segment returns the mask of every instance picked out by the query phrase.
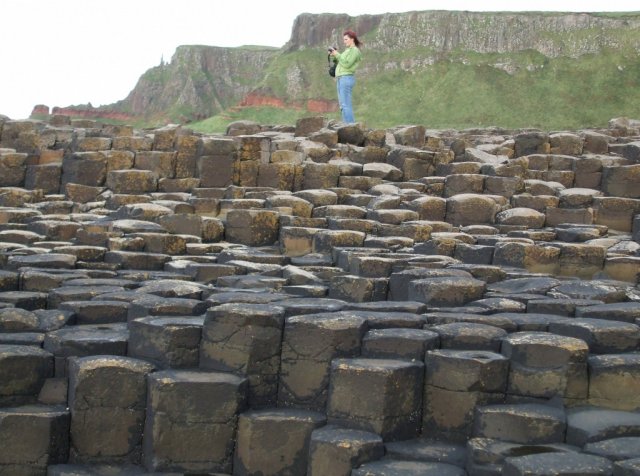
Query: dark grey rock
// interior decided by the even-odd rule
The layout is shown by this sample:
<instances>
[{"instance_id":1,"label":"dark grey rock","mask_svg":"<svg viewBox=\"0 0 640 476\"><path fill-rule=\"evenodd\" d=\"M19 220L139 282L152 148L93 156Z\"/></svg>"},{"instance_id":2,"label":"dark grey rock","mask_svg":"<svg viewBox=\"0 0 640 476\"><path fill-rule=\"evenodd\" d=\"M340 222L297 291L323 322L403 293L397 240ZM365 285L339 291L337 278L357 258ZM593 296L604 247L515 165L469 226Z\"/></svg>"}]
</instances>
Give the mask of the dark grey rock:
<instances>
[{"instance_id":1,"label":"dark grey rock","mask_svg":"<svg viewBox=\"0 0 640 476\"><path fill-rule=\"evenodd\" d=\"M288 317L285 323L281 357L280 379L278 389L278 405L298 407L320 411L324 410L326 403L332 359L343 357L356 357L360 352L361 341L367 328L365 319L356 315L349 311L311 314Z\"/></svg>"},{"instance_id":2,"label":"dark grey rock","mask_svg":"<svg viewBox=\"0 0 640 476\"><path fill-rule=\"evenodd\" d=\"M142 433L145 415L147 391L145 376L154 370L153 365L142 361L125 357L103 356L92 356L72 359L69 363L69 392L68 401L71 414L71 446L70 457L72 461L88 463L123 462L140 463L142 449Z\"/></svg>"},{"instance_id":3,"label":"dark grey rock","mask_svg":"<svg viewBox=\"0 0 640 476\"><path fill-rule=\"evenodd\" d=\"M53 376L53 355L47 351L34 346L14 345L0 345L0 404L4 406L34 403L46 379Z\"/></svg>"},{"instance_id":4,"label":"dark grey rock","mask_svg":"<svg viewBox=\"0 0 640 476\"><path fill-rule=\"evenodd\" d=\"M499 352L500 350L502 339L507 336L507 332L502 329L490 325L473 323L457 322L455 323L445 324L429 327L429 330L437 333L440 337L440 345L442 349L473 350L481 350L495 352Z\"/></svg>"},{"instance_id":5,"label":"dark grey rock","mask_svg":"<svg viewBox=\"0 0 640 476\"><path fill-rule=\"evenodd\" d=\"M633 351L638 349L640 344L640 327L634 324L607 320L588 318L575 318L549 323L549 331L555 334L578 338L584 340L589 346L590 352L596 354L613 354Z\"/></svg>"},{"instance_id":6,"label":"dark grey rock","mask_svg":"<svg viewBox=\"0 0 640 476\"><path fill-rule=\"evenodd\" d=\"M399 440L417 437L421 426L422 389L424 366L421 362L411 362L387 359L333 359L331 366L331 379L327 409L329 422L343 426L378 433L386 440Z\"/></svg>"},{"instance_id":7,"label":"dark grey rock","mask_svg":"<svg viewBox=\"0 0 640 476\"><path fill-rule=\"evenodd\" d=\"M385 444L386 456L389 459L443 463L454 465L460 467L464 467L466 459L466 449L464 445L435 440L421 438L417 439L393 442L389 442Z\"/></svg>"},{"instance_id":8,"label":"dark grey rock","mask_svg":"<svg viewBox=\"0 0 640 476\"><path fill-rule=\"evenodd\" d=\"M252 408L274 406L277 402L282 335L284 324L284 308L273 304L241 304L230 303L217 306L207 311L202 330L202 340L200 346L200 368L235 373L248 377L249 383L248 403Z\"/></svg>"},{"instance_id":9,"label":"dark grey rock","mask_svg":"<svg viewBox=\"0 0 640 476\"><path fill-rule=\"evenodd\" d=\"M542 444L563 442L567 425L567 421L564 410L546 405L534 404L506 404L504 405L492 405L478 408L475 422L474 435L479 437L492 438L524 444Z\"/></svg>"},{"instance_id":10,"label":"dark grey rock","mask_svg":"<svg viewBox=\"0 0 640 476\"><path fill-rule=\"evenodd\" d=\"M437 333L428 330L416 329L388 328L390 329L371 329L365 335L362 342L362 356L368 358L380 358L422 361L426 351L439 347L439 337Z\"/></svg>"},{"instance_id":11,"label":"dark grey rock","mask_svg":"<svg viewBox=\"0 0 640 476\"><path fill-rule=\"evenodd\" d=\"M292 409L271 409L251 411L241 414L238 420L238 430L233 469L234 474L239 475L262 474L275 474L305 475L307 470L310 443L312 432L326 423L326 417L321 413L304 410ZM266 434L270 440L268 445L263 444Z\"/></svg>"},{"instance_id":12,"label":"dark grey rock","mask_svg":"<svg viewBox=\"0 0 640 476\"><path fill-rule=\"evenodd\" d=\"M48 466L66 462L69 454L69 426L70 422L69 411L63 406L28 405L9 408L0 408L0 439L3 443L3 447L0 457L0 473L10 475L26 474L24 475L46 474Z\"/></svg>"},{"instance_id":13,"label":"dark grey rock","mask_svg":"<svg viewBox=\"0 0 640 476\"><path fill-rule=\"evenodd\" d=\"M204 318L200 316L171 316L167 317L157 316L136 318L128 323L129 339L127 350L129 356L150 361L160 368L198 368L201 336Z\"/></svg>"},{"instance_id":14,"label":"dark grey rock","mask_svg":"<svg viewBox=\"0 0 640 476\"><path fill-rule=\"evenodd\" d=\"M612 461L618 461L632 459L640 455L640 437L622 437L620 438L614 438L586 444L582 450L586 453L601 456Z\"/></svg>"},{"instance_id":15,"label":"dark grey rock","mask_svg":"<svg viewBox=\"0 0 640 476\"><path fill-rule=\"evenodd\" d=\"M245 409L246 380L230 374L212 372L208 373L184 370L166 370L150 374L148 378L147 410L143 438L143 464L149 471L190 473L231 472L233 450L237 435L237 415Z\"/></svg>"},{"instance_id":16,"label":"dark grey rock","mask_svg":"<svg viewBox=\"0 0 640 476\"><path fill-rule=\"evenodd\" d=\"M612 438L634 436L640 436L640 413L605 409L594 407L587 407L573 410L567 413L567 425L566 442L578 446L582 447L588 443Z\"/></svg>"},{"instance_id":17,"label":"dark grey rock","mask_svg":"<svg viewBox=\"0 0 640 476\"><path fill-rule=\"evenodd\" d=\"M554 453L542 453L538 454L506 458L502 473L505 476L522 476L526 475L537 476L549 475L550 474L561 476L607 476L612 474L612 463L605 458L597 456L573 453L566 453L562 454Z\"/></svg>"},{"instance_id":18,"label":"dark grey rock","mask_svg":"<svg viewBox=\"0 0 640 476\"><path fill-rule=\"evenodd\" d=\"M406 461L400 460L387 459L365 464L351 473L352 476L464 476L467 474L465 470L456 466L444 463L413 461Z\"/></svg>"},{"instance_id":19,"label":"dark grey rock","mask_svg":"<svg viewBox=\"0 0 640 476\"><path fill-rule=\"evenodd\" d=\"M128 331L125 324L112 324L90 325L76 327L70 326L46 334L43 348L54 355L55 369L55 375L61 377L66 376L66 365L68 357L84 357L94 355L102 355L125 356L127 351Z\"/></svg>"},{"instance_id":20,"label":"dark grey rock","mask_svg":"<svg viewBox=\"0 0 640 476\"><path fill-rule=\"evenodd\" d=\"M380 436L376 434L359 430L341 428L329 425L315 430L311 433L307 476L320 475L351 476L351 470L367 462L379 459L384 455L385 449Z\"/></svg>"}]
</instances>

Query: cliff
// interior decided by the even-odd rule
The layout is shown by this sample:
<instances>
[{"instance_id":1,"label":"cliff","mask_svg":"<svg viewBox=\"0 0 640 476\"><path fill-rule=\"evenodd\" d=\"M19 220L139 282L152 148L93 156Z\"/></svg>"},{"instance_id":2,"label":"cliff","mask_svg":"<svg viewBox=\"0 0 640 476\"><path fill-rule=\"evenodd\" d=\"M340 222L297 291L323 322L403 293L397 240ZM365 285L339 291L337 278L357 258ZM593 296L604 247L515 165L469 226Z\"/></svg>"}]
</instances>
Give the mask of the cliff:
<instances>
[{"instance_id":1,"label":"cliff","mask_svg":"<svg viewBox=\"0 0 640 476\"><path fill-rule=\"evenodd\" d=\"M456 107L456 114L450 117L447 110L438 111L439 124L457 126L510 120L510 110L517 104L520 117L527 118L533 126L545 116L546 102L551 101L567 112L556 123L577 126L582 122L593 122L619 115L634 115L624 107L638 109L638 69L640 46L640 13L616 14L579 13L488 13L437 11L352 16L341 14L300 14L294 22L290 39L281 49L262 47L223 48L211 46L179 46L169 63L154 67L144 73L127 98L114 104L93 110L97 115L137 117L150 123L185 122L206 118L236 107L254 106L296 110L302 112L330 112L336 110L334 87L326 75L326 46L339 43L343 29L354 28L365 43L365 58L359 74L366 83L359 91L361 118L384 125L387 114L391 114L387 122L412 121L423 117L436 123L436 108L444 102ZM483 112L469 111L460 97L466 90L472 96L465 99L482 105ZM579 109L585 107L602 108L602 119ZM397 99L391 103L380 101L393 96ZM73 108L66 108L64 113L73 115ZM578 84L586 90L574 91ZM86 110L77 113L87 116Z\"/></svg>"}]
</instances>

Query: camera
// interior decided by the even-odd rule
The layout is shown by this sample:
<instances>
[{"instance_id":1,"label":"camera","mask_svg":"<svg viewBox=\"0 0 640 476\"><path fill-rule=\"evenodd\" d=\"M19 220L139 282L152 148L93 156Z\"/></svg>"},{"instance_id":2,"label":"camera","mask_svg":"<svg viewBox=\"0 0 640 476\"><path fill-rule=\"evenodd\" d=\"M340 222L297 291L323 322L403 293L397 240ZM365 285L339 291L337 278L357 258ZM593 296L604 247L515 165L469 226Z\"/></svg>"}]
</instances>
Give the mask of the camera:
<instances>
[{"instance_id":1,"label":"camera","mask_svg":"<svg viewBox=\"0 0 640 476\"><path fill-rule=\"evenodd\" d=\"M336 48L332 46L329 46L328 48L328 52L330 53L335 50L336 50Z\"/></svg>"}]
</instances>

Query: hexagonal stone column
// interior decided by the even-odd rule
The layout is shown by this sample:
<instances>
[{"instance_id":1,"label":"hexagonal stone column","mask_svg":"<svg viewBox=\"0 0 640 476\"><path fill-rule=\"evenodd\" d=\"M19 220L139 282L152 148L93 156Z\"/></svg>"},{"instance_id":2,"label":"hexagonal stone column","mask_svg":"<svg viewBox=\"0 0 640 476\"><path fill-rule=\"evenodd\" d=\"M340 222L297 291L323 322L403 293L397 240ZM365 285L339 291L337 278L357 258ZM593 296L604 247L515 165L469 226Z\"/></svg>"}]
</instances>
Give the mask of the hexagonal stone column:
<instances>
[{"instance_id":1,"label":"hexagonal stone column","mask_svg":"<svg viewBox=\"0 0 640 476\"><path fill-rule=\"evenodd\" d=\"M352 469L357 467L366 462L379 459L385 454L385 448L379 435L366 431L342 428L329 425L312 431L310 444L307 476L350 476Z\"/></svg>"},{"instance_id":2,"label":"hexagonal stone column","mask_svg":"<svg viewBox=\"0 0 640 476\"><path fill-rule=\"evenodd\" d=\"M422 400L422 387L424 376L424 365L420 363L386 359L335 359L331 366L331 379L327 412L330 422L347 427L369 431L379 434L386 440L394 440L414 438L418 435L421 424Z\"/></svg>"},{"instance_id":3,"label":"hexagonal stone column","mask_svg":"<svg viewBox=\"0 0 640 476\"><path fill-rule=\"evenodd\" d=\"M564 437L567 426L567 420L563 409L541 404L507 404L503 405L491 405L478 408L474 424L474 435L480 437L491 438L518 443L537 444L555 443L564 442Z\"/></svg>"},{"instance_id":4,"label":"hexagonal stone column","mask_svg":"<svg viewBox=\"0 0 640 476\"><path fill-rule=\"evenodd\" d=\"M424 357L427 350L436 349L439 345L439 338L438 334L429 330L422 329L400 328L389 328L387 329L370 329L364 337L362 343L362 356L369 358L384 358L421 361Z\"/></svg>"},{"instance_id":5,"label":"hexagonal stone column","mask_svg":"<svg viewBox=\"0 0 640 476\"><path fill-rule=\"evenodd\" d=\"M589 403L593 405L617 410L636 411L640 410L640 354L636 353L616 354L593 356L588 358L589 374Z\"/></svg>"},{"instance_id":6,"label":"hexagonal stone column","mask_svg":"<svg viewBox=\"0 0 640 476\"><path fill-rule=\"evenodd\" d=\"M160 368L194 368L198 366L201 335L204 318L199 316L153 316L134 319L129 323L129 340L127 351L129 356L143 359L153 363Z\"/></svg>"},{"instance_id":7,"label":"hexagonal stone column","mask_svg":"<svg viewBox=\"0 0 640 476\"><path fill-rule=\"evenodd\" d=\"M466 441L472 434L475 410L479 406L501 403L504 401L508 373L509 361L502 355L486 351L471 351L443 349L428 351L425 358L426 376L423 404L423 436L438 437L456 441Z\"/></svg>"},{"instance_id":8,"label":"hexagonal stone column","mask_svg":"<svg viewBox=\"0 0 640 476\"><path fill-rule=\"evenodd\" d=\"M411 461L387 459L366 463L351 473L352 476L414 475L417 476L466 476L467 472L462 468L452 465L444 463L416 461Z\"/></svg>"},{"instance_id":9,"label":"hexagonal stone column","mask_svg":"<svg viewBox=\"0 0 640 476\"><path fill-rule=\"evenodd\" d=\"M147 412L143 440L143 462L148 471L167 472L230 472L237 427L237 414L245 408L247 380L231 374L201 372L182 370L166 370L150 374L148 380Z\"/></svg>"},{"instance_id":10,"label":"hexagonal stone column","mask_svg":"<svg viewBox=\"0 0 640 476\"><path fill-rule=\"evenodd\" d=\"M129 333L125 324L117 324L87 325L66 327L46 334L43 348L54 354L55 374L58 378L66 376L67 357L81 357L95 355L126 355Z\"/></svg>"},{"instance_id":11,"label":"hexagonal stone column","mask_svg":"<svg viewBox=\"0 0 640 476\"><path fill-rule=\"evenodd\" d=\"M208 310L204 322L200 352L200 368L234 373L248 377L249 381L248 403L251 408L270 406L275 406L277 400L282 334L285 310L280 306L265 304L242 304L231 303L219 305Z\"/></svg>"},{"instance_id":12,"label":"hexagonal stone column","mask_svg":"<svg viewBox=\"0 0 640 476\"><path fill-rule=\"evenodd\" d=\"M603 319L581 318L572 318L550 323L549 328L549 332L560 335L578 338L584 340L589 346L590 352L596 354L614 354L618 353L631 352L639 348L640 342L640 327L636 324L613 321Z\"/></svg>"},{"instance_id":13,"label":"hexagonal stone column","mask_svg":"<svg viewBox=\"0 0 640 476\"><path fill-rule=\"evenodd\" d=\"M604 409L596 407L583 407L568 411L567 418L566 443L581 447L589 443L600 441L607 439L630 436L640 436L640 414L636 412L632 412Z\"/></svg>"},{"instance_id":14,"label":"hexagonal stone column","mask_svg":"<svg viewBox=\"0 0 640 476\"><path fill-rule=\"evenodd\" d=\"M10 406L28 403L34 403L46 379L53 376L53 354L34 346L10 345L0 345L0 406Z\"/></svg>"},{"instance_id":15,"label":"hexagonal stone column","mask_svg":"<svg viewBox=\"0 0 640 476\"><path fill-rule=\"evenodd\" d=\"M234 243L239 243L251 246L261 246L273 244L277 241L279 233L279 213L272 210L264 210L254 209L248 210L235 209L229 211L227 215L225 234L228 241Z\"/></svg>"},{"instance_id":16,"label":"hexagonal stone column","mask_svg":"<svg viewBox=\"0 0 640 476\"><path fill-rule=\"evenodd\" d=\"M144 424L147 392L146 375L154 370L153 365L140 360L114 356L93 356L69 359L69 393L68 400L71 413L71 461L87 463L127 462L140 463L142 445L142 432Z\"/></svg>"},{"instance_id":17,"label":"hexagonal stone column","mask_svg":"<svg viewBox=\"0 0 640 476\"><path fill-rule=\"evenodd\" d=\"M326 403L332 359L340 357L353 357L360 353L361 340L367 329L366 320L352 312L342 311L293 316L286 319L282 346L280 376L278 392L278 405L305 408L318 411L324 411Z\"/></svg>"},{"instance_id":18,"label":"hexagonal stone column","mask_svg":"<svg viewBox=\"0 0 640 476\"><path fill-rule=\"evenodd\" d=\"M323 414L311 411L294 409L269 409L246 412L240 415L238 421L238 430L236 448L234 459L233 474L237 476L256 475L263 474L301 476L306 475L309 450L309 444L312 432L326 423L326 419Z\"/></svg>"},{"instance_id":19,"label":"hexagonal stone column","mask_svg":"<svg viewBox=\"0 0 640 476\"><path fill-rule=\"evenodd\" d=\"M436 307L440 306L443 307L460 306L472 301L482 298L486 287L486 282L472 278L442 276L411 281L408 286L408 292L407 299L424 303Z\"/></svg>"},{"instance_id":20,"label":"hexagonal stone column","mask_svg":"<svg viewBox=\"0 0 640 476\"><path fill-rule=\"evenodd\" d=\"M541 332L518 332L506 336L502 343L502 354L511 360L507 393L511 395L544 398L550 398L557 396L569 401L579 401L587 397L588 385L587 367L588 347L584 340Z\"/></svg>"},{"instance_id":21,"label":"hexagonal stone column","mask_svg":"<svg viewBox=\"0 0 640 476\"><path fill-rule=\"evenodd\" d=\"M0 408L0 439L2 446L0 453L0 475L27 475L46 474L48 466L66 462L68 457L69 447L69 411L62 406L27 405L19 407L5 408Z\"/></svg>"},{"instance_id":22,"label":"hexagonal stone column","mask_svg":"<svg viewBox=\"0 0 640 476\"><path fill-rule=\"evenodd\" d=\"M540 476L552 474L559 476L581 475L582 476L607 476L612 474L612 462L605 458L599 456L575 453L542 453L516 457L507 458L503 467L502 476Z\"/></svg>"}]
</instances>

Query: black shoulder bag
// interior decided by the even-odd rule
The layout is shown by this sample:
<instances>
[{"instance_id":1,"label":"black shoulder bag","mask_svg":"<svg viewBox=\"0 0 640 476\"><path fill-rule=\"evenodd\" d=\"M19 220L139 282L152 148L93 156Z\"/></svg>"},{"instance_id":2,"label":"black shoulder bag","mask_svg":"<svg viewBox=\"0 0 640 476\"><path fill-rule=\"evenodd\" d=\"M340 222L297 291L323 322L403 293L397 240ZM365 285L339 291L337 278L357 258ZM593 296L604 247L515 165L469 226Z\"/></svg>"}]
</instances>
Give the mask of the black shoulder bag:
<instances>
[{"instance_id":1,"label":"black shoulder bag","mask_svg":"<svg viewBox=\"0 0 640 476\"><path fill-rule=\"evenodd\" d=\"M336 73L337 62L333 61L334 62L331 61L332 59L331 55L329 53L328 58L329 67L328 70L329 74L331 77L335 77Z\"/></svg>"}]
</instances>

